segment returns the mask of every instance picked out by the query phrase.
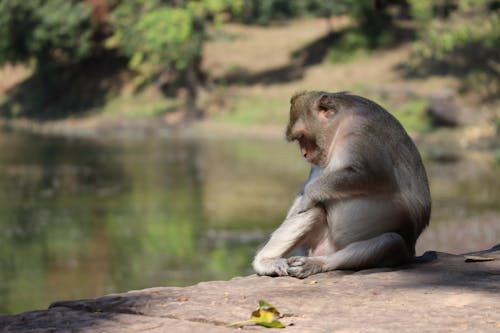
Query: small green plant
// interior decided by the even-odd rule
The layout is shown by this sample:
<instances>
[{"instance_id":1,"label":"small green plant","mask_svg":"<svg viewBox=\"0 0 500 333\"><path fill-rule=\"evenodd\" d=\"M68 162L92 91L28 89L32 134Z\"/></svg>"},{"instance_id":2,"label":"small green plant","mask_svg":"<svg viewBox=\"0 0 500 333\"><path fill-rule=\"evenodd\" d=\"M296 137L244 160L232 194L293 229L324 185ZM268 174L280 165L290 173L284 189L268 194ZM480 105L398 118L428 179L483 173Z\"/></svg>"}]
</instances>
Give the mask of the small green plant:
<instances>
[{"instance_id":1,"label":"small green plant","mask_svg":"<svg viewBox=\"0 0 500 333\"><path fill-rule=\"evenodd\" d=\"M402 104L397 106L392 109L394 116L401 122L405 129L411 132L425 132L431 130L431 125L429 120L425 112L427 101L421 98L413 98L408 100Z\"/></svg>"},{"instance_id":2,"label":"small green plant","mask_svg":"<svg viewBox=\"0 0 500 333\"><path fill-rule=\"evenodd\" d=\"M340 43L329 49L327 56L328 60L332 62L344 62L355 59L362 55L367 53L367 42L365 37L361 34L357 32L353 31L347 33L341 37Z\"/></svg>"},{"instance_id":3,"label":"small green plant","mask_svg":"<svg viewBox=\"0 0 500 333\"><path fill-rule=\"evenodd\" d=\"M259 300L259 308L252 312L250 320L241 321L232 323L226 326L241 326L251 324L259 325L264 327L271 328L282 328L286 327L278 320L275 318L278 318L280 314L276 308L267 302L263 300Z\"/></svg>"}]
</instances>

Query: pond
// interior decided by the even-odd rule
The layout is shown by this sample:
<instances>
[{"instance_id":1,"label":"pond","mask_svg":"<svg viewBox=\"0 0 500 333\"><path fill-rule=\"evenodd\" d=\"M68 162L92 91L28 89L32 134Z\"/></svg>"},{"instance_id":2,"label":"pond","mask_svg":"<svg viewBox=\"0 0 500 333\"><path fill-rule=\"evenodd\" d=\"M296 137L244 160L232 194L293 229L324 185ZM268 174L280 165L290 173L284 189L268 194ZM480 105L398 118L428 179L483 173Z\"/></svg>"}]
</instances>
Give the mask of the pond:
<instances>
[{"instance_id":1,"label":"pond","mask_svg":"<svg viewBox=\"0 0 500 333\"><path fill-rule=\"evenodd\" d=\"M150 137L111 140L56 138L9 131L0 131L0 313L15 313L28 310L45 308L55 300L93 297L111 293L158 286L185 286L204 280L228 279L234 276L252 274L250 263L255 250L281 221L294 195L298 190L308 172L308 166L302 162L296 147L277 139ZM433 212L431 224L419 241L417 253L432 249L459 253L487 248L500 242L500 191L499 166L488 154L474 154L446 163L438 163L426 158L433 197Z\"/></svg>"}]
</instances>

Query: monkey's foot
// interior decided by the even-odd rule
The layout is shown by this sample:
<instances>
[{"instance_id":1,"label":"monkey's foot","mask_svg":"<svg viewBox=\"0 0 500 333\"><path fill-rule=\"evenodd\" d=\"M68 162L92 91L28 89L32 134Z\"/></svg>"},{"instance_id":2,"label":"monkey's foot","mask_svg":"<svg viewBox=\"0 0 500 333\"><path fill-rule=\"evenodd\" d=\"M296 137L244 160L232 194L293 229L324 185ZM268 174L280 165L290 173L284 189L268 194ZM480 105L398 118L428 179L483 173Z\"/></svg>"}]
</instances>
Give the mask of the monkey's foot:
<instances>
[{"instance_id":1,"label":"monkey's foot","mask_svg":"<svg viewBox=\"0 0 500 333\"><path fill-rule=\"evenodd\" d=\"M300 256L296 256L288 258L288 269L287 271L288 275L296 277L302 279L314 274L319 273L323 271L323 263L320 259L308 257Z\"/></svg>"},{"instance_id":2,"label":"monkey's foot","mask_svg":"<svg viewBox=\"0 0 500 333\"><path fill-rule=\"evenodd\" d=\"M287 276L288 274L287 269L288 271L288 266L287 259L283 258L276 259L262 259L253 261L253 266L258 275L277 276Z\"/></svg>"}]
</instances>

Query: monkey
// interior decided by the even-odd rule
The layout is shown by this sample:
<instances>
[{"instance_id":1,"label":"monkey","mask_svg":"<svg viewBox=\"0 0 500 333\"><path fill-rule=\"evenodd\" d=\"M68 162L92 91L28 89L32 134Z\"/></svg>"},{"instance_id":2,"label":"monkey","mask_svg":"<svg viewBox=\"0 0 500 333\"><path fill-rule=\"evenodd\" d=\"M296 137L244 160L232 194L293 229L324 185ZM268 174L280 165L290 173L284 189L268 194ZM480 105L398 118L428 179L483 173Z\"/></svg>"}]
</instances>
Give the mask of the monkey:
<instances>
[{"instance_id":1,"label":"monkey","mask_svg":"<svg viewBox=\"0 0 500 333\"><path fill-rule=\"evenodd\" d=\"M252 265L258 275L304 277L319 273L334 270L357 270L380 267L392 267L411 262L415 255L415 244L418 237L429 223L431 208L431 199L427 175L420 155L414 143L398 120L381 106L366 98L345 92L332 93L321 91L307 91L294 94L290 101L290 113L286 133L287 142L297 141L304 159L311 165L309 176L289 209L283 222L272 234L269 240L255 256ZM304 255L289 256L298 249L304 249Z\"/></svg>"}]
</instances>

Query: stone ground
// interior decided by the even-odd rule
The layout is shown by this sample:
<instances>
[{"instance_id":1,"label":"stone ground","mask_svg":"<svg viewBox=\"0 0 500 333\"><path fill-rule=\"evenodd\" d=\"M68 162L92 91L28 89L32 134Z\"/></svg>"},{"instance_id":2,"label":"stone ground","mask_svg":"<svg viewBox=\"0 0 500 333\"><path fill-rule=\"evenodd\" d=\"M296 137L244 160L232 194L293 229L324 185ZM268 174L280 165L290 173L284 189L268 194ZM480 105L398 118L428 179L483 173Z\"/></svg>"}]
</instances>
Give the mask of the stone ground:
<instances>
[{"instance_id":1,"label":"stone ground","mask_svg":"<svg viewBox=\"0 0 500 333\"><path fill-rule=\"evenodd\" d=\"M315 275L303 280L287 277L274 278L256 276L238 277L228 281L203 282L190 287L162 287L111 295L93 299L55 302L48 310L27 312L15 315L0 315L0 332L197 332L206 333L242 330L253 331L264 331L269 329L260 326L226 327L227 323L248 319L258 305L258 300L263 299L274 305L282 313L280 319L285 326L284 332L500 332L500 244L491 249L474 254L497 259L490 261L465 262L465 256L431 252L426 257L433 260L394 269L375 269L356 272L332 272Z\"/></svg>"}]
</instances>

